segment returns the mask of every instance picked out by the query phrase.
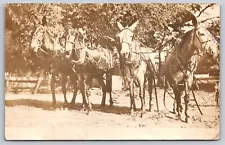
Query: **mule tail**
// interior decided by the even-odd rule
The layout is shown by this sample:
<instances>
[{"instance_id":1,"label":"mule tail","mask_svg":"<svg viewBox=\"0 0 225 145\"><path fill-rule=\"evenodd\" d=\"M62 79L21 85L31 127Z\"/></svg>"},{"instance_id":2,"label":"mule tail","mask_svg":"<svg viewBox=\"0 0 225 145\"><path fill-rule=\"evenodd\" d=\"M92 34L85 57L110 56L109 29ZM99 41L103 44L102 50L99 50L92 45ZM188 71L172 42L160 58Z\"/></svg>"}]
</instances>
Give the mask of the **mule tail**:
<instances>
[{"instance_id":1,"label":"mule tail","mask_svg":"<svg viewBox=\"0 0 225 145\"><path fill-rule=\"evenodd\" d=\"M164 92L163 98L163 102L165 109L169 112L170 112L166 106L166 102L165 98L166 94L166 91L167 87L166 89L167 80L165 79Z\"/></svg>"},{"instance_id":2,"label":"mule tail","mask_svg":"<svg viewBox=\"0 0 225 145\"><path fill-rule=\"evenodd\" d=\"M166 87L168 83L168 82L165 78L165 83L164 81L165 85L164 83L164 89L163 102L164 106L167 111L171 113L176 113L172 111L169 111L169 110L166 105L166 100L165 97L166 99L166 94L167 92L169 96L174 100L176 99L173 97L172 96L170 93L169 91L168 93L167 87Z\"/></svg>"}]
</instances>

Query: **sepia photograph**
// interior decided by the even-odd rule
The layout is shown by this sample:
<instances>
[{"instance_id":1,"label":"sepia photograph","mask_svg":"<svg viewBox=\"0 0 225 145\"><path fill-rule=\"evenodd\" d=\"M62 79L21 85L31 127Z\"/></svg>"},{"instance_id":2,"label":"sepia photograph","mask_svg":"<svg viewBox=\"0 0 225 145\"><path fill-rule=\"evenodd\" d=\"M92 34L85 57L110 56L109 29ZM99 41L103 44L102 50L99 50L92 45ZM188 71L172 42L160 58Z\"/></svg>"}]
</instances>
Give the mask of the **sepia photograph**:
<instances>
[{"instance_id":1,"label":"sepia photograph","mask_svg":"<svg viewBox=\"0 0 225 145\"><path fill-rule=\"evenodd\" d=\"M220 5L213 3L134 3L72 3L68 4L58 3L10 3L5 5L5 104L5 140L220 140Z\"/></svg>"}]
</instances>

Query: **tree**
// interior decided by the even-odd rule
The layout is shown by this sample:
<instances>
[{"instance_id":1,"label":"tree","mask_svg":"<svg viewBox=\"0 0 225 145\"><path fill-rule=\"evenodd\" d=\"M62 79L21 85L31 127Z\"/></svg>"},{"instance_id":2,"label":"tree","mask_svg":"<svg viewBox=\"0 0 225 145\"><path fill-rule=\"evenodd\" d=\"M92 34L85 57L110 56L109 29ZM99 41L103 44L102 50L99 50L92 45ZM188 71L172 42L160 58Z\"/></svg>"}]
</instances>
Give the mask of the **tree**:
<instances>
[{"instance_id":1,"label":"tree","mask_svg":"<svg viewBox=\"0 0 225 145\"><path fill-rule=\"evenodd\" d=\"M139 24L135 31L135 38L139 40L144 45L156 49L160 49L161 45L168 41L173 37L178 37L183 34L183 30L180 29L189 21L193 18L193 14L201 16L205 10L215 5L211 4L207 5L197 4L110 4L104 3L106 4L9 4L5 6L7 28L12 32L12 38L18 39L18 47L11 47L9 43L6 50L9 55L6 55L7 58L13 54L13 52L19 50L19 54L23 56L26 60L29 55L30 44L33 32L35 28L36 24L40 23L43 17L46 16L49 30L54 34L60 36L64 30L64 24L67 18L71 18L73 22L74 27L79 28L83 28L87 33L87 40L98 45L99 44L104 47L110 49L114 46L119 46L116 35L120 32L115 23L120 22L125 26L130 25L139 19ZM212 18L212 22L209 26L209 29L214 35L219 36L219 23ZM177 36L172 36L172 34L168 27L172 27L173 31L177 31ZM204 23L210 23L207 19Z\"/></svg>"}]
</instances>

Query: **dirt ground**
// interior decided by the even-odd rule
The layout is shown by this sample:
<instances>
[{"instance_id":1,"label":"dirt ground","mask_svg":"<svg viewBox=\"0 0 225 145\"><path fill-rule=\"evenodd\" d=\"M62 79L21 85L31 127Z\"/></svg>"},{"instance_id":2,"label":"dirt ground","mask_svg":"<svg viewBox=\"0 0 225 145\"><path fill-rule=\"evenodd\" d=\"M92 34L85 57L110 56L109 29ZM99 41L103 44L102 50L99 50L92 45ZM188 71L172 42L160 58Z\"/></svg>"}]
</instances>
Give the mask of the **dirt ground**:
<instances>
[{"instance_id":1,"label":"dirt ground","mask_svg":"<svg viewBox=\"0 0 225 145\"><path fill-rule=\"evenodd\" d=\"M94 140L102 139L100 140L138 140L142 139L147 140L178 140L182 139L189 140L195 139L200 140L215 140L219 139L220 125L219 121L220 115L220 109L216 105L214 98L214 94L201 91L196 91L196 96L201 109L204 115L200 114L195 103L191 100L189 107L189 123L185 123L177 119L175 114L167 112L172 110L173 102L172 98L167 95L166 102L167 110L163 104L163 90L158 90L159 112L157 112L155 97L153 94L153 108L152 112L147 112L143 118L140 118L140 113L138 112L133 116L129 115L130 98L128 96L128 92L117 91L113 92L114 107L108 107L109 99L107 95L107 107L100 110L99 105L101 101L101 91L95 88L92 92L91 100L93 104L93 111L88 115L81 111L81 102L82 102L80 94L77 96L76 105L73 109L67 110L62 109L61 107L63 103L63 94L57 94L57 110L51 110L51 94L37 94L33 95L28 93L19 94L7 93L5 95L5 138L8 140ZM140 106L140 101L138 97L136 99L136 105L138 109ZM72 98L72 93L68 93L68 100ZM182 113L182 118L184 121L184 113ZM147 103L148 101L148 96L146 91Z\"/></svg>"}]
</instances>

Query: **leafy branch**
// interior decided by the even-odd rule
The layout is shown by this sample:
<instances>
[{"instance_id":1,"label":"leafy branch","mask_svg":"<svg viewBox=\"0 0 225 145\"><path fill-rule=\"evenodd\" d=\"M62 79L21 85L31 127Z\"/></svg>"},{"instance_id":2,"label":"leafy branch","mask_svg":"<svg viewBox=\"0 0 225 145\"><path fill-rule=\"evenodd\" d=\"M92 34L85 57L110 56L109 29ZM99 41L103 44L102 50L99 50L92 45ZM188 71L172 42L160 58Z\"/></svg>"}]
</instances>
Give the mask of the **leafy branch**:
<instances>
[{"instance_id":1,"label":"leafy branch","mask_svg":"<svg viewBox=\"0 0 225 145\"><path fill-rule=\"evenodd\" d=\"M207 9L215 5L214 3L212 4L210 4L208 5L200 11L197 17L201 17L199 16Z\"/></svg>"}]
</instances>

